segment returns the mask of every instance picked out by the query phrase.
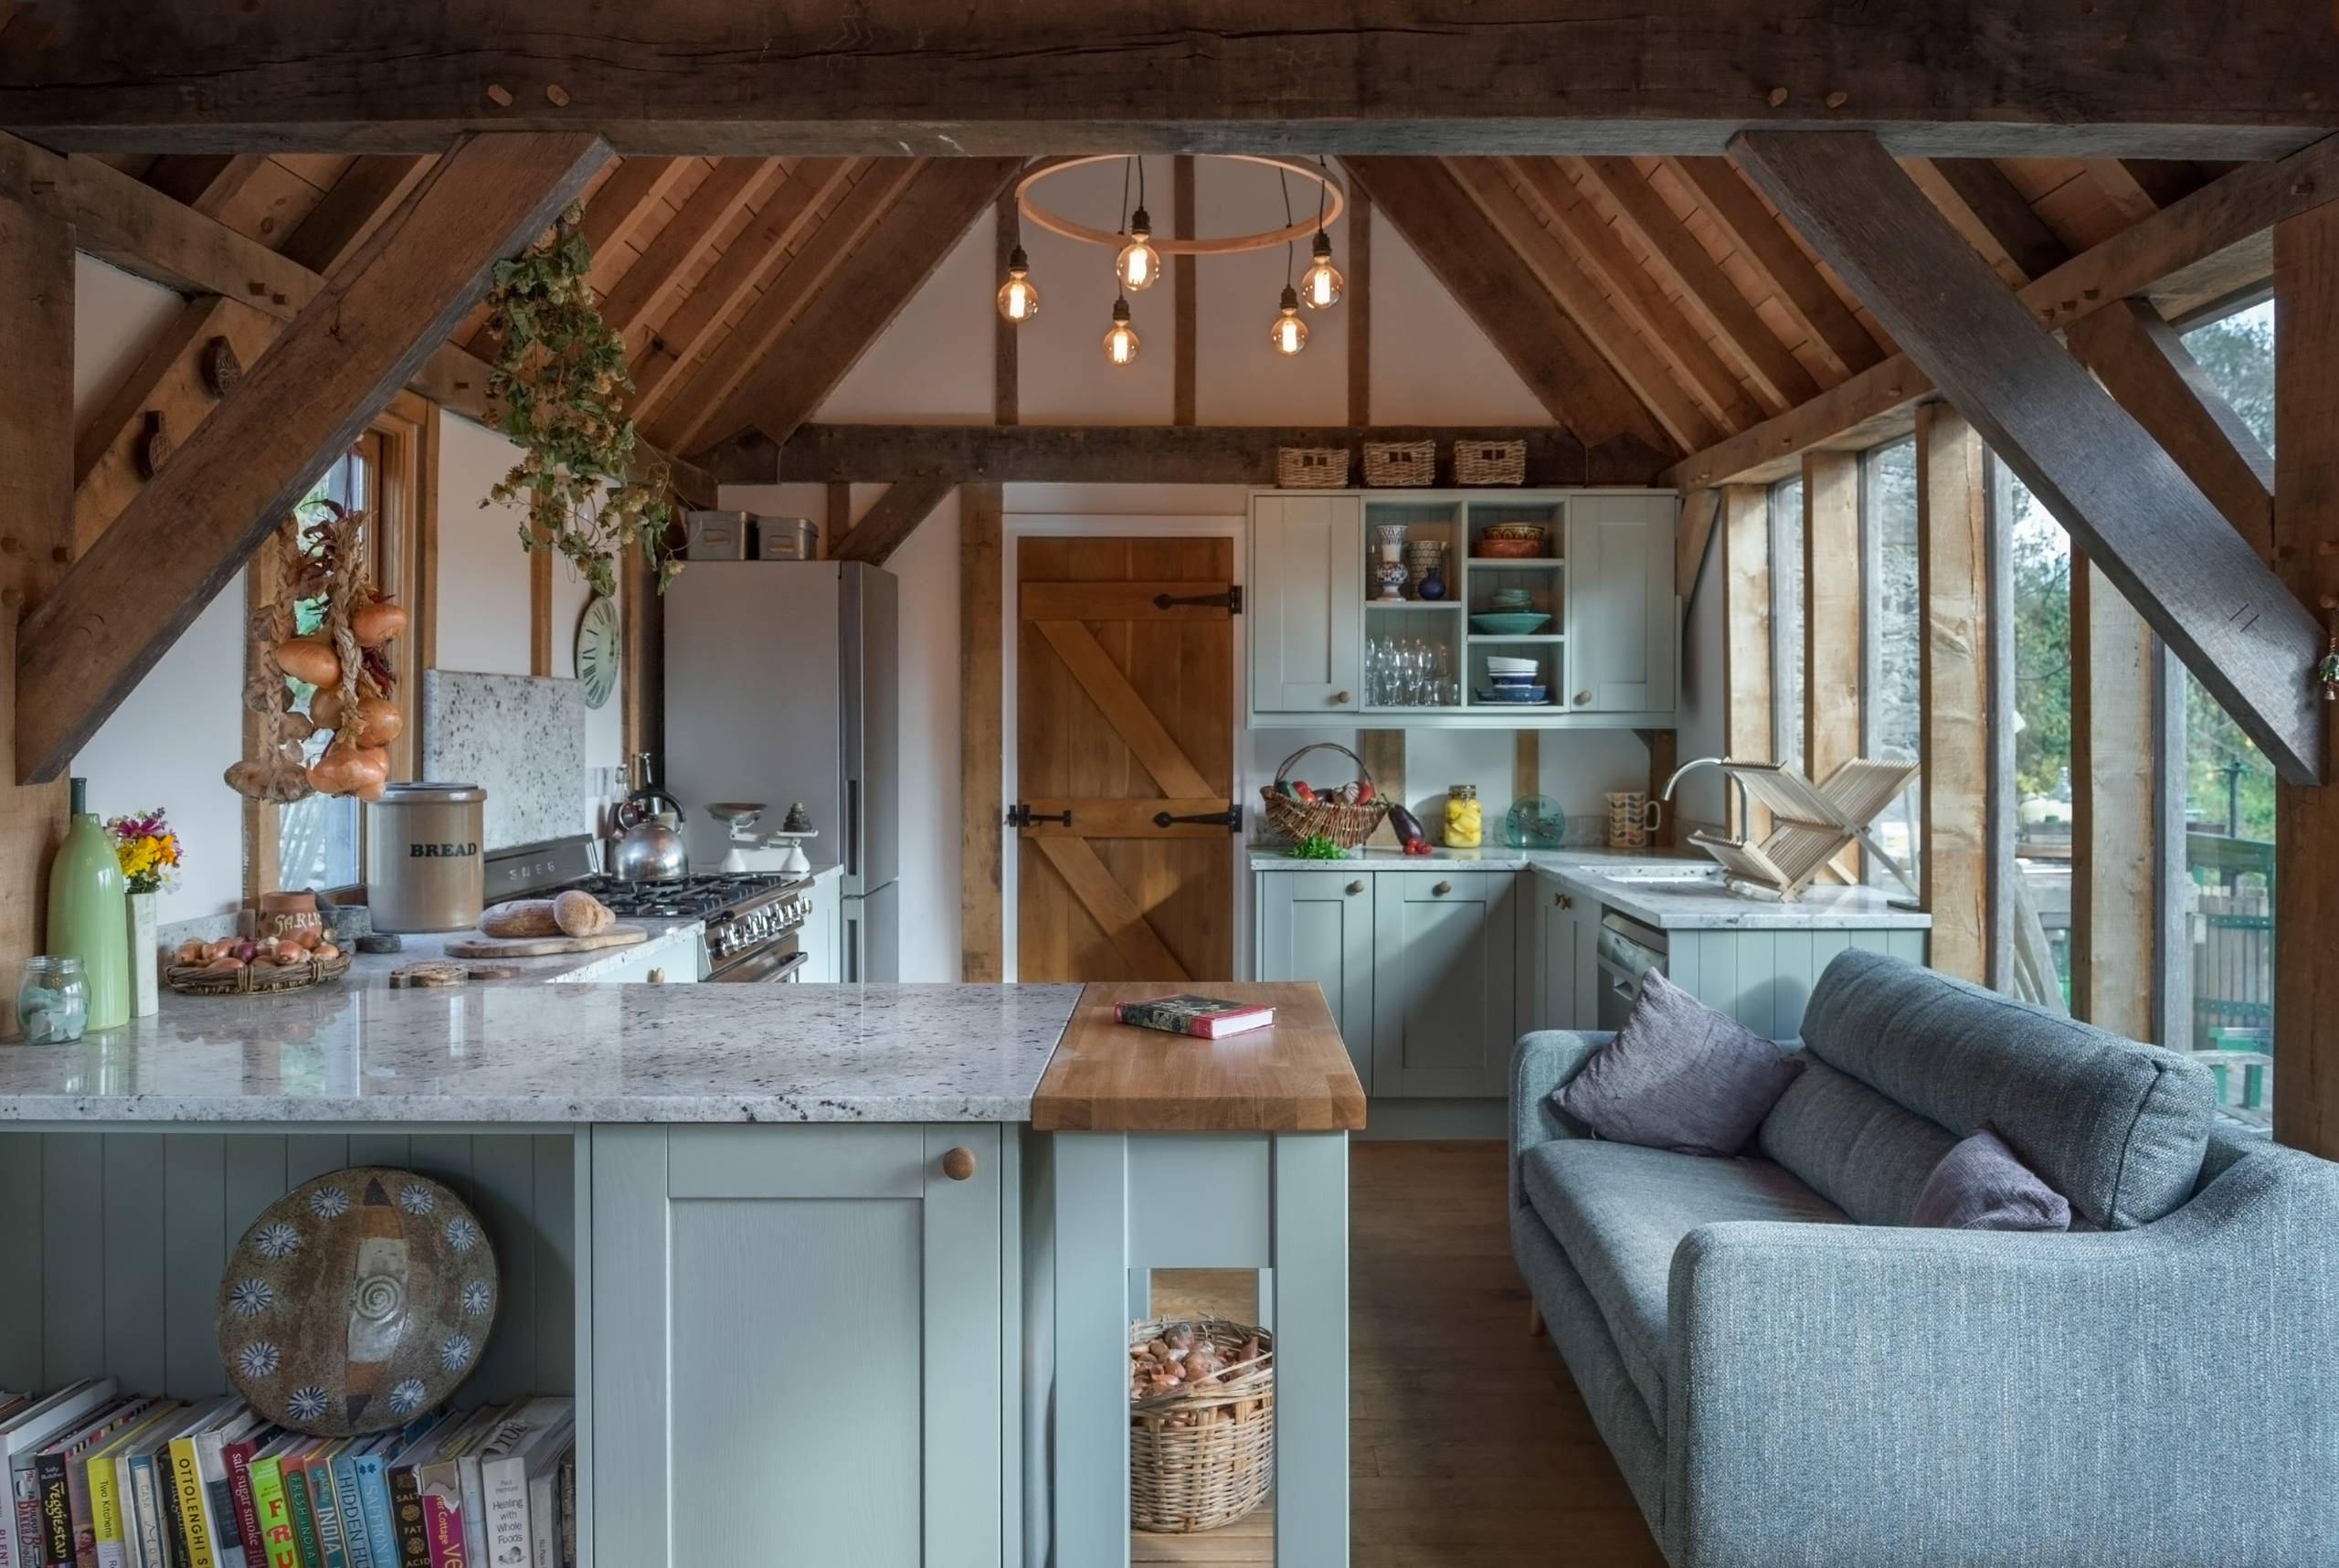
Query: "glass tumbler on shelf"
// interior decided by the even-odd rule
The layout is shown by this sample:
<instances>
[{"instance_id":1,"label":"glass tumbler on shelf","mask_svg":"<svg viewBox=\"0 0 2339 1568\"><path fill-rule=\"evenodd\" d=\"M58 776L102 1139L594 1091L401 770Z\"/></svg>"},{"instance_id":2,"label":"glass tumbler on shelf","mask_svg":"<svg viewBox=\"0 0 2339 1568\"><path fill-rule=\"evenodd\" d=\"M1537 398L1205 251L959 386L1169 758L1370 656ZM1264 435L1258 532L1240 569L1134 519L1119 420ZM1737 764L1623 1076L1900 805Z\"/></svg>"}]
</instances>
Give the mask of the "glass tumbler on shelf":
<instances>
[{"instance_id":1,"label":"glass tumbler on shelf","mask_svg":"<svg viewBox=\"0 0 2339 1568\"><path fill-rule=\"evenodd\" d=\"M29 1044L63 1044L79 1040L83 1033L88 1015L89 990L80 958L73 955L41 955L27 959L16 1000L16 1017L23 1043Z\"/></svg>"}]
</instances>

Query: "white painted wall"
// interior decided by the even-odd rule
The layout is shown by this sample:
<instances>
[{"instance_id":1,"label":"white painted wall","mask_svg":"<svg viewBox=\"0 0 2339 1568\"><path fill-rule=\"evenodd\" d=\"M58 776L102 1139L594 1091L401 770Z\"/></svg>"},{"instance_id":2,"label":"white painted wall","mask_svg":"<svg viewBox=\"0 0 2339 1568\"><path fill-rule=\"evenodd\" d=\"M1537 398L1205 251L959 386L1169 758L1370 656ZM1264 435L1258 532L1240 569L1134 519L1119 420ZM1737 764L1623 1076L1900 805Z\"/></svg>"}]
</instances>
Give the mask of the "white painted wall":
<instances>
[{"instance_id":1,"label":"white painted wall","mask_svg":"<svg viewBox=\"0 0 2339 1568\"><path fill-rule=\"evenodd\" d=\"M481 503L519 460L520 450L497 432L451 413L442 415L439 489L439 541L435 609L438 668L518 675L530 674L530 606L527 557L517 535L525 512L514 503Z\"/></svg>"},{"instance_id":2,"label":"white painted wall","mask_svg":"<svg viewBox=\"0 0 2339 1568\"><path fill-rule=\"evenodd\" d=\"M90 808L102 817L162 809L179 835L185 858L177 885L158 897L157 920L167 922L233 909L240 901L242 883L241 801L220 777L241 751L244 578L238 573L75 758L70 771L89 779ZM75 268L75 407L77 429L122 383L183 306L178 295L82 255Z\"/></svg>"}]
</instances>

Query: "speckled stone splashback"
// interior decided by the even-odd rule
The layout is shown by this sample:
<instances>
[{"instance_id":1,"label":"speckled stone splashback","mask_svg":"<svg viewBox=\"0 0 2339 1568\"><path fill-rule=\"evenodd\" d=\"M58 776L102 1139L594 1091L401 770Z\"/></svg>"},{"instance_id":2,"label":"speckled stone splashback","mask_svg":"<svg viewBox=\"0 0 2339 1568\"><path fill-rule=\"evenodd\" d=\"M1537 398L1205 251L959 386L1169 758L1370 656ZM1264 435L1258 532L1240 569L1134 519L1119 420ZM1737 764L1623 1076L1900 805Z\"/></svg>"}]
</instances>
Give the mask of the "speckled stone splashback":
<instances>
[{"instance_id":1,"label":"speckled stone splashback","mask_svg":"<svg viewBox=\"0 0 2339 1568\"><path fill-rule=\"evenodd\" d=\"M434 781L475 782L487 789L483 821L484 848L492 850L588 831L585 800L585 709L580 683L573 680L434 670L424 673L422 760L425 777Z\"/></svg>"}]
</instances>

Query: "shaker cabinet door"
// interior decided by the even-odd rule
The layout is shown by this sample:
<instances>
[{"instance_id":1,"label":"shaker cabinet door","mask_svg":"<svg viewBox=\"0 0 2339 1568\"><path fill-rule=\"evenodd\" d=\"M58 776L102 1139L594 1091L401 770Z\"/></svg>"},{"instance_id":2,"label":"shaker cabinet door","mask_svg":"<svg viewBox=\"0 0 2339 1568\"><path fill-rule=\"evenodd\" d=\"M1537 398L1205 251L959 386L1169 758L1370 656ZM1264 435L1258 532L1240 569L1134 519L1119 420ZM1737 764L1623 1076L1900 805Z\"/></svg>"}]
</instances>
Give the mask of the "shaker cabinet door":
<instances>
[{"instance_id":1,"label":"shaker cabinet door","mask_svg":"<svg viewBox=\"0 0 2339 1568\"><path fill-rule=\"evenodd\" d=\"M1679 506L1673 495L1631 494L1572 496L1567 506L1567 706L1571 713L1669 714L1675 709L1678 650L1674 590L1675 519Z\"/></svg>"},{"instance_id":2,"label":"shaker cabinet door","mask_svg":"<svg viewBox=\"0 0 2339 1568\"><path fill-rule=\"evenodd\" d=\"M1339 1027L1355 1069L1368 1094L1372 1093L1372 966L1374 874L1360 868L1354 871L1264 872L1254 874L1254 922L1256 978L1263 980L1313 980L1319 985Z\"/></svg>"},{"instance_id":3,"label":"shaker cabinet door","mask_svg":"<svg viewBox=\"0 0 2339 1568\"><path fill-rule=\"evenodd\" d=\"M1579 938L1584 932L1584 922L1578 917L1576 896L1531 874L1520 882L1536 902L1535 964L1533 1017L1521 1030L1579 1030L1593 1028L1593 1014L1579 1002Z\"/></svg>"},{"instance_id":4,"label":"shaker cabinet door","mask_svg":"<svg viewBox=\"0 0 2339 1568\"><path fill-rule=\"evenodd\" d=\"M1506 1094L1508 1060L1516 1032L1516 874L1508 871L1439 871L1390 873L1380 877L1375 895L1373 967L1373 1089L1377 1095L1402 1097L1501 1097Z\"/></svg>"},{"instance_id":5,"label":"shaker cabinet door","mask_svg":"<svg viewBox=\"0 0 2339 1568\"><path fill-rule=\"evenodd\" d=\"M1004 1180L1000 1128L980 1124L810 1126L597 1127L592 1130L590 1305L592 1561L664 1568L722 1563L856 1563L876 1568L1000 1568L1003 1539L1001 1271ZM952 1181L945 1157L960 1149L974 1157L971 1174Z\"/></svg>"},{"instance_id":6,"label":"shaker cabinet door","mask_svg":"<svg viewBox=\"0 0 2339 1568\"><path fill-rule=\"evenodd\" d=\"M1256 715L1336 716L1354 713L1361 705L1363 531L1361 501L1353 495L1258 495L1253 502L1250 576L1246 595L1249 616L1250 706Z\"/></svg>"}]
</instances>

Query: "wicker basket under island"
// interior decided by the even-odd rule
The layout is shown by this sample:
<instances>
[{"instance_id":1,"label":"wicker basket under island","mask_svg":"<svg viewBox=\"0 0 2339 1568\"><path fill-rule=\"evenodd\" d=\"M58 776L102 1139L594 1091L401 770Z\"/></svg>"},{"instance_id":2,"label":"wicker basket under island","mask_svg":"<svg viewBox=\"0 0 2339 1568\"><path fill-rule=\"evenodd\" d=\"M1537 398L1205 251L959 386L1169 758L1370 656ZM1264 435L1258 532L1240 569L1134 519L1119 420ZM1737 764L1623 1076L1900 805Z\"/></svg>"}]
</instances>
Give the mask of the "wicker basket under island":
<instances>
[{"instance_id":1,"label":"wicker basket under island","mask_svg":"<svg viewBox=\"0 0 2339 1568\"><path fill-rule=\"evenodd\" d=\"M1274 1385L1271 1334L1262 1329L1214 1318L1188 1322L1152 1319L1131 1327L1130 1482L1131 1526L1144 1532L1189 1533L1216 1529L1250 1514L1272 1489L1274 1467ZM1197 1354L1208 1358L1203 1372L1170 1383L1160 1371L1172 1363L1191 1363Z\"/></svg>"}]
</instances>

